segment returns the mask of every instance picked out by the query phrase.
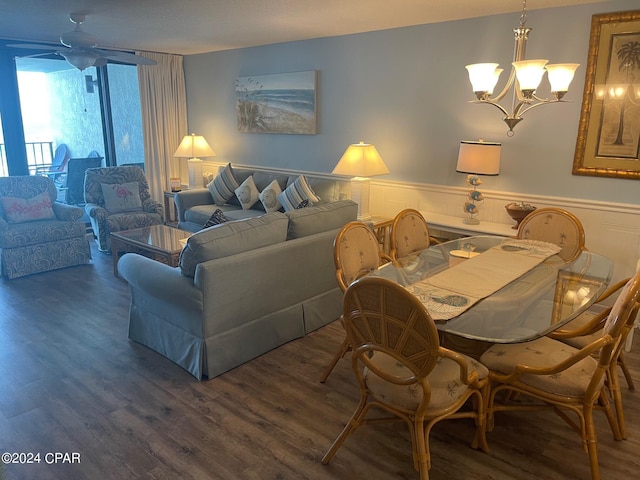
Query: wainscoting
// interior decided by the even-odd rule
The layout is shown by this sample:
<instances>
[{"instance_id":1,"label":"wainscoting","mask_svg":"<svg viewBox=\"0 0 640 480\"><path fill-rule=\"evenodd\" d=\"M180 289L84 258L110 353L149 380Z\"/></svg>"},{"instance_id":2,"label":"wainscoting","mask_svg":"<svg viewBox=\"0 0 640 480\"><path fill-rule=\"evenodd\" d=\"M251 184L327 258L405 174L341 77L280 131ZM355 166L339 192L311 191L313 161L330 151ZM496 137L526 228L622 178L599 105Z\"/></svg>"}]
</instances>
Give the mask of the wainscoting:
<instances>
[{"instance_id":1,"label":"wainscoting","mask_svg":"<svg viewBox=\"0 0 640 480\"><path fill-rule=\"evenodd\" d=\"M582 221L585 231L587 249L607 256L614 261L614 280L630 276L635 272L636 261L640 256L640 205L613 203L571 198L529 195L507 192L493 191L482 189L484 200L478 218L482 221L514 225L514 221L508 216L504 207L508 203L514 201L523 201L539 207L557 207L565 209L576 215ZM464 215L462 209L467 192L467 188L448 186L378 181L374 179L371 186L371 208L372 214L384 217L392 217L399 211L405 208L414 208L423 212L432 212L460 218L461 223Z\"/></svg>"},{"instance_id":2,"label":"wainscoting","mask_svg":"<svg viewBox=\"0 0 640 480\"><path fill-rule=\"evenodd\" d=\"M613 281L630 276L635 272L636 261L640 258L640 205L615 203L572 198L531 195L511 192L493 191L482 188L484 199L478 218L482 221L508 225L514 225L513 221L508 215L504 207L508 203L514 201L523 201L539 207L557 207L566 209L576 215L582 221L585 231L587 247L592 251L608 256L614 263ZM384 218L393 218L401 209L414 208L422 212L431 212L452 217L459 217L461 223L463 216L462 208L467 192L467 188L461 187L401 182L384 181L374 178L371 182L371 198L370 211L373 216ZM287 174L303 174L316 177L337 178L329 174L259 167L261 170ZM345 199L350 197L350 183L348 178L341 177L341 194ZM219 166L225 164L217 162L204 162L203 171L215 175ZM247 165L236 165L241 168Z\"/></svg>"}]
</instances>

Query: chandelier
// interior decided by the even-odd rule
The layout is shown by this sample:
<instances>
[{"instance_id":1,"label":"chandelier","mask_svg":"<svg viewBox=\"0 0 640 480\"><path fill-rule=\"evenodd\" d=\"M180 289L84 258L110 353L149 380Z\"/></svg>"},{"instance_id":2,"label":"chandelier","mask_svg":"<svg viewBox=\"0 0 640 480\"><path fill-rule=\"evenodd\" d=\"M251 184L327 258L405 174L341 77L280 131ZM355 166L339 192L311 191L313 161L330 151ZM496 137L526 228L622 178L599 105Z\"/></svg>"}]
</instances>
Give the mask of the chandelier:
<instances>
[{"instance_id":1,"label":"chandelier","mask_svg":"<svg viewBox=\"0 0 640 480\"><path fill-rule=\"evenodd\" d=\"M514 28L515 39L514 58L510 75L506 84L502 91L494 97L491 96L502 71L497 63L482 63L469 65L465 67L468 71L470 81L477 99L470 103L484 103L495 106L505 115L503 120L509 128L507 135L514 136L513 128L522 120L522 116L528 111L538 106L550 103L560 102L567 91L579 64L549 64L547 59L525 60L525 52L527 39L531 28L526 27L527 13L526 0L524 0L519 27ZM540 98L535 93L542 80L545 72L547 72L553 98ZM511 112L498 103L508 94L513 86L513 98Z\"/></svg>"}]
</instances>

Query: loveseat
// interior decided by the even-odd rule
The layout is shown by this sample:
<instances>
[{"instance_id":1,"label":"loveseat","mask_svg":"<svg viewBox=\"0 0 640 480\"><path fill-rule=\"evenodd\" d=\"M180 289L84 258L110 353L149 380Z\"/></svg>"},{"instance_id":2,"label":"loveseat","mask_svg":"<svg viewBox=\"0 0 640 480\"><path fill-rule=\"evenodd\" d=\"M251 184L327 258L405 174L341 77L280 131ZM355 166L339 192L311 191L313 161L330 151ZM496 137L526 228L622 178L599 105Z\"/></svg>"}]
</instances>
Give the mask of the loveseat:
<instances>
[{"instance_id":1,"label":"loveseat","mask_svg":"<svg viewBox=\"0 0 640 480\"><path fill-rule=\"evenodd\" d=\"M129 338L153 349L184 368L198 379L215 377L274 348L304 335L338 318L340 314L342 295L336 281L333 260L333 241L340 228L357 217L357 204L350 200L341 200L325 204L293 210L287 213L273 212L239 221L231 221L201 230L190 237L182 252L179 267L174 268L133 253L127 253L119 260L118 269L121 276L129 282L131 297L129 325Z\"/></svg>"},{"instance_id":2,"label":"loveseat","mask_svg":"<svg viewBox=\"0 0 640 480\"><path fill-rule=\"evenodd\" d=\"M174 198L178 216L178 228L198 232L216 210L220 209L228 219L236 220L260 216L266 213L265 204L268 205L268 200L259 199L249 208L243 208L237 195L231 194L228 200L215 202L211 190L211 182L208 187L177 192ZM258 192L265 193L268 186L275 181L278 185L279 190L284 191L299 179L301 175L268 171L255 168L233 166L232 171L237 183L241 185L251 176ZM314 176L304 175L310 188L319 199L312 204L321 205L347 198L347 196L341 191L342 185L338 180ZM207 181L212 181L216 176L211 176Z\"/></svg>"}]
</instances>

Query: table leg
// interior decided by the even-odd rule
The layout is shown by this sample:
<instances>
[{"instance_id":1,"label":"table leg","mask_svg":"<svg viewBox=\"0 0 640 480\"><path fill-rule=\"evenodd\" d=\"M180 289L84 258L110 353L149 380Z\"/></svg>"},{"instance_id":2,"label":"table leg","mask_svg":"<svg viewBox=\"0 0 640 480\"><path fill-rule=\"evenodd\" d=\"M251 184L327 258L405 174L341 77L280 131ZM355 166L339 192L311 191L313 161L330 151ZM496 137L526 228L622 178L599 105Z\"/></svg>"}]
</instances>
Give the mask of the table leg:
<instances>
[{"instance_id":1,"label":"table leg","mask_svg":"<svg viewBox=\"0 0 640 480\"><path fill-rule=\"evenodd\" d=\"M115 238L111 238L111 249L113 264L113 272L115 277L119 277L118 270L117 266L119 257L118 252L118 243L116 239Z\"/></svg>"}]
</instances>

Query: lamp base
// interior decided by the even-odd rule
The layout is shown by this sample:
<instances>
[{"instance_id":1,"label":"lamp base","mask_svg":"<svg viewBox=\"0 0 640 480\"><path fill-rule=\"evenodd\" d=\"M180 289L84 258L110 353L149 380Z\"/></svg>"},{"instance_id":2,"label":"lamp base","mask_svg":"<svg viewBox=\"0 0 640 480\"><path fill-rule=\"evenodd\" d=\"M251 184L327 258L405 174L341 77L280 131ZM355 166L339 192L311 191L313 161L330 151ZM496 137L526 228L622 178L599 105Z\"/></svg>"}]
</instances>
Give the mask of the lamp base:
<instances>
[{"instance_id":1,"label":"lamp base","mask_svg":"<svg viewBox=\"0 0 640 480\"><path fill-rule=\"evenodd\" d=\"M365 177L353 177L351 180L351 199L358 204L358 210L357 221L370 221L372 217L369 212L370 188L370 179Z\"/></svg>"},{"instance_id":2,"label":"lamp base","mask_svg":"<svg viewBox=\"0 0 640 480\"><path fill-rule=\"evenodd\" d=\"M480 223L479 219L475 218L463 218L462 222L465 224L472 225L477 225Z\"/></svg>"},{"instance_id":3,"label":"lamp base","mask_svg":"<svg viewBox=\"0 0 640 480\"><path fill-rule=\"evenodd\" d=\"M189 184L189 189L202 188L204 185L203 180L202 167L202 160L196 158L192 158L188 160Z\"/></svg>"}]
</instances>

